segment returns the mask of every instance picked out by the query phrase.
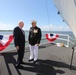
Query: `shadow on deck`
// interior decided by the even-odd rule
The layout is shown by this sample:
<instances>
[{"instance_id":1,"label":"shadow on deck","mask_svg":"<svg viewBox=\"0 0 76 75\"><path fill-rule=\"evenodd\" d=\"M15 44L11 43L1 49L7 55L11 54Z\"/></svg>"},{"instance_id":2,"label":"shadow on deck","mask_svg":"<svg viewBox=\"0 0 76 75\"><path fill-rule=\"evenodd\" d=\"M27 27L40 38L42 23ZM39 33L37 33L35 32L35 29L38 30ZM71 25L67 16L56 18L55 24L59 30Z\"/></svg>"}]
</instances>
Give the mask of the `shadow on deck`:
<instances>
[{"instance_id":1,"label":"shadow on deck","mask_svg":"<svg viewBox=\"0 0 76 75\"><path fill-rule=\"evenodd\" d=\"M35 64L27 62L29 61L24 61L26 62L22 65L21 65L19 69L16 69L15 66L16 62L16 58L14 57L17 57L17 53L15 50L14 52L10 52L4 53L1 54L1 60L3 61L0 61L2 65L0 66L2 66L1 71L2 72L1 75L54 75L61 74L59 75L64 74L65 75L66 71L64 70L63 69L68 69L71 71L72 70L76 70L76 67L72 66L72 69L70 70L69 66L70 65L63 62L49 59L49 60L44 57L44 59L41 59L39 58L37 63ZM51 46L49 45L45 45L47 46L41 46L40 49L48 49L46 48ZM25 54L29 52L27 47ZM25 57L25 60L28 60L26 58L28 55L28 53ZM2 70L6 68L8 70ZM6 65L2 64L5 62ZM45 50L42 51L45 52ZM63 68L61 69L58 68ZM70 73L68 74L70 75Z\"/></svg>"}]
</instances>

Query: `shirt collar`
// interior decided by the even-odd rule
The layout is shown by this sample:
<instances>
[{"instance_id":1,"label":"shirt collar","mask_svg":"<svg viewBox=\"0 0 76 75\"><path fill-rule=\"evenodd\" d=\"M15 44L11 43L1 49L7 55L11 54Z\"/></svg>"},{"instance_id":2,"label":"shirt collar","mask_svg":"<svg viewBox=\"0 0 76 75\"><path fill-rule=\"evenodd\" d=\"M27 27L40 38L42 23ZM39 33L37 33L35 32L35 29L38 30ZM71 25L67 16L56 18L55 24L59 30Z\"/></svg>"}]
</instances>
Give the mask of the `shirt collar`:
<instances>
[{"instance_id":1,"label":"shirt collar","mask_svg":"<svg viewBox=\"0 0 76 75\"><path fill-rule=\"evenodd\" d=\"M23 29L19 27L21 26L17 26L21 29Z\"/></svg>"}]
</instances>

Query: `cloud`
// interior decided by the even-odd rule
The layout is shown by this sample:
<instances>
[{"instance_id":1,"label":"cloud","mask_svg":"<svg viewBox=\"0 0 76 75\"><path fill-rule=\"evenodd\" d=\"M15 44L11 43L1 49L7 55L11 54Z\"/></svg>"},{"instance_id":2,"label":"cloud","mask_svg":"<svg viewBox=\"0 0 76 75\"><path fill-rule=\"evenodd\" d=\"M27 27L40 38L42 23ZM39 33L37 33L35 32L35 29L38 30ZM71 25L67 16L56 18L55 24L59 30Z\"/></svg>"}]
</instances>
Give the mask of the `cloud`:
<instances>
[{"instance_id":1,"label":"cloud","mask_svg":"<svg viewBox=\"0 0 76 75\"><path fill-rule=\"evenodd\" d=\"M12 24L8 24L0 23L0 30L13 30L14 26Z\"/></svg>"},{"instance_id":2,"label":"cloud","mask_svg":"<svg viewBox=\"0 0 76 75\"><path fill-rule=\"evenodd\" d=\"M42 26L41 29L45 31L50 31L48 30L55 31L71 31L70 27L68 26L67 26L59 25L61 26L57 25L44 25L46 26Z\"/></svg>"},{"instance_id":3,"label":"cloud","mask_svg":"<svg viewBox=\"0 0 76 75\"><path fill-rule=\"evenodd\" d=\"M72 30L68 27L70 26L66 26L60 25L61 26L57 25L43 25L45 26L41 26L41 29L45 31L51 31L49 30L54 31L69 31ZM13 30L16 25L8 24L0 23L0 30ZM29 30L30 27L28 26L24 26L23 30L24 29L25 30Z\"/></svg>"},{"instance_id":4,"label":"cloud","mask_svg":"<svg viewBox=\"0 0 76 75\"><path fill-rule=\"evenodd\" d=\"M8 23L9 24L1 23L0 24L0 30L13 30L17 25L10 24ZM22 28L25 30L29 30L30 29L29 24L27 27L26 25Z\"/></svg>"}]
</instances>

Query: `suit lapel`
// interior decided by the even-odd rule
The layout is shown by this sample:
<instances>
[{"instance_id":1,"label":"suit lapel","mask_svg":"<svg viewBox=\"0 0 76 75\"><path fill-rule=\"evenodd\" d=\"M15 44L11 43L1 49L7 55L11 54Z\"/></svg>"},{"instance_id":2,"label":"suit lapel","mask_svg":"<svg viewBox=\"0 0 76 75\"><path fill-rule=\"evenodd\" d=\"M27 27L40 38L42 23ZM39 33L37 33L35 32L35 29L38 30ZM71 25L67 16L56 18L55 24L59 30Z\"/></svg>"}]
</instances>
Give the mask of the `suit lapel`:
<instances>
[{"instance_id":1,"label":"suit lapel","mask_svg":"<svg viewBox=\"0 0 76 75\"><path fill-rule=\"evenodd\" d=\"M23 35L25 35L25 33L19 26L19 28Z\"/></svg>"}]
</instances>

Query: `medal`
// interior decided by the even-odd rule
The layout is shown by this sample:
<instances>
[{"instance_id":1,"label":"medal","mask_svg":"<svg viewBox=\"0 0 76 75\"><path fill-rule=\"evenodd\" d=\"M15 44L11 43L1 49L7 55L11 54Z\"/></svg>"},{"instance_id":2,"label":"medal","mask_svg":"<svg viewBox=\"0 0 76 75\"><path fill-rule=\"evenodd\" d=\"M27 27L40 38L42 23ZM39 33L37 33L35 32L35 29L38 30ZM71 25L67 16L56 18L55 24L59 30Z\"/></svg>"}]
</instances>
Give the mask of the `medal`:
<instances>
[{"instance_id":1,"label":"medal","mask_svg":"<svg viewBox=\"0 0 76 75\"><path fill-rule=\"evenodd\" d=\"M34 29L34 33L38 33L38 30L36 29Z\"/></svg>"}]
</instances>

